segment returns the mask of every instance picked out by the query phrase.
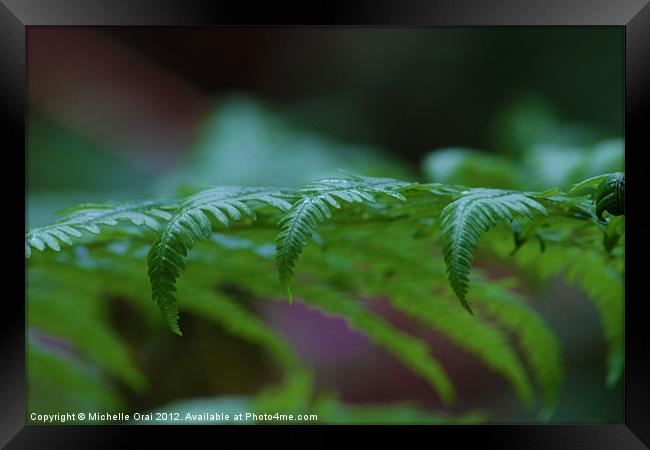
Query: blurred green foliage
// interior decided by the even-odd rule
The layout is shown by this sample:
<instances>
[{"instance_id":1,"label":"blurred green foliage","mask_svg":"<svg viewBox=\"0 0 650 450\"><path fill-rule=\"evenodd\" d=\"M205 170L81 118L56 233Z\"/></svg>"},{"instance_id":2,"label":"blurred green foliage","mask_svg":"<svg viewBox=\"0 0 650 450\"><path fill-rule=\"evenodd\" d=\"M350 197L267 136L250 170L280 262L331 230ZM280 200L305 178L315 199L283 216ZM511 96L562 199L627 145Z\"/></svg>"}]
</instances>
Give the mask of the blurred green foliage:
<instances>
[{"instance_id":1,"label":"blurred green foliage","mask_svg":"<svg viewBox=\"0 0 650 450\"><path fill-rule=\"evenodd\" d=\"M624 142L622 138L607 135L589 126L559 120L548 103L536 96L522 98L497 116L492 147L501 150L495 155L477 149L459 148L438 148L424 159L424 170L429 180L447 183L456 183L471 186L485 186L512 189L543 189L549 186L567 189L579 181L603 173L622 171L624 167Z\"/></svg>"},{"instance_id":2,"label":"blurred green foliage","mask_svg":"<svg viewBox=\"0 0 650 450\"><path fill-rule=\"evenodd\" d=\"M92 189L97 191L110 190L126 190L135 191L144 187L154 179L151 171L135 164L132 159L115 151L111 143L101 144L95 139L84 135L78 131L69 129L44 114L31 112L29 116L27 131L28 150L27 155L27 181L30 191L37 192L44 190L52 191ZM54 171L52 165L55 161L60 162Z\"/></svg>"},{"instance_id":3,"label":"blurred green foliage","mask_svg":"<svg viewBox=\"0 0 650 450\"><path fill-rule=\"evenodd\" d=\"M403 176L408 173L403 163L377 147L346 144L325 136L298 128L285 116L247 97L235 96L221 101L206 117L199 130L193 147L176 172L164 181L179 186L171 191L186 195L212 186L221 185L292 187L301 185L313 180L337 175L340 168L358 172L362 171L370 175Z\"/></svg>"}]
</instances>

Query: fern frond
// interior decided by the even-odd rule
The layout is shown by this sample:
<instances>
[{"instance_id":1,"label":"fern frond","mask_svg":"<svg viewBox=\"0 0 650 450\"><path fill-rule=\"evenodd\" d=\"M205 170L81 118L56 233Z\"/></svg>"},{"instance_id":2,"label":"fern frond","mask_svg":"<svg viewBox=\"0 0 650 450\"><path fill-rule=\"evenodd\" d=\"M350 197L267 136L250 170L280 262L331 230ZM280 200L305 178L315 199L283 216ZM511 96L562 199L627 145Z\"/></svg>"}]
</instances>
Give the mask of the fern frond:
<instances>
[{"instance_id":1,"label":"fern frond","mask_svg":"<svg viewBox=\"0 0 650 450\"><path fill-rule=\"evenodd\" d=\"M68 342L82 359L91 363L103 372L123 382L134 391L141 391L147 387L148 383L145 376L136 363L127 344L111 325L110 317L108 314L111 295L105 295L111 286L131 286L138 269L125 272L121 272L129 263L122 258L117 265L114 258L108 260L109 264L99 264L99 259L102 252L98 251L80 258L73 257L63 259L54 254L45 255L37 261L30 261L27 289L27 320L30 328ZM115 276L108 275L104 268L115 272ZM140 285L137 291L144 292Z\"/></svg>"},{"instance_id":2,"label":"fern frond","mask_svg":"<svg viewBox=\"0 0 650 450\"><path fill-rule=\"evenodd\" d=\"M268 325L262 320L225 295L215 292L207 292L201 289L189 289L183 285L184 299L182 306L182 310L193 312L218 324L233 335L262 347L278 362L283 374L283 382L263 390L255 399L256 406L266 410L294 412L306 410L313 385L312 375L302 363L294 350L282 335Z\"/></svg>"},{"instance_id":3,"label":"fern frond","mask_svg":"<svg viewBox=\"0 0 650 450\"><path fill-rule=\"evenodd\" d=\"M316 232L317 224L331 218L331 207L341 208L339 201L351 203L362 203L366 202L375 203L375 194L384 194L402 201L407 199L399 192L412 184L391 179L358 177L358 179L325 179L311 185L300 191L300 197L278 223L281 229L276 241L276 259L278 267L280 284L284 294L291 303L292 295L289 284L294 272L295 263L306 245L308 240Z\"/></svg>"},{"instance_id":4,"label":"fern frond","mask_svg":"<svg viewBox=\"0 0 650 450\"><path fill-rule=\"evenodd\" d=\"M599 315L607 348L607 368L606 385L611 386L616 384L622 375L624 358L624 282L622 258L614 258L603 250L598 239L589 247L560 247L552 242L542 254L537 249L524 247L513 259L516 263L538 279L545 280L562 273L567 284L575 286L585 293L595 306ZM503 255L507 254L505 247L496 250Z\"/></svg>"},{"instance_id":5,"label":"fern frond","mask_svg":"<svg viewBox=\"0 0 650 450\"><path fill-rule=\"evenodd\" d=\"M301 361L293 349L282 335L270 327L256 316L250 313L236 302L217 292L206 292L202 290L183 288L187 300L183 302L182 309L199 314L200 316L215 322L232 334L246 340L261 346L268 350L276 359L287 373L303 368Z\"/></svg>"},{"instance_id":6,"label":"fern frond","mask_svg":"<svg viewBox=\"0 0 650 450\"><path fill-rule=\"evenodd\" d=\"M118 377L134 390L140 390L147 386L147 382L143 374L134 363L126 345L115 333L106 322L100 318L98 314L89 314L77 306L80 302L75 295L71 296L71 290L68 285L68 290L56 292L48 292L47 297L35 295L30 291L28 306L28 318L30 326L57 337L67 339L81 355L96 364L109 373ZM70 311L75 311L75 315L70 315ZM95 301L95 298L83 299Z\"/></svg>"},{"instance_id":7,"label":"fern frond","mask_svg":"<svg viewBox=\"0 0 650 450\"><path fill-rule=\"evenodd\" d=\"M458 307L454 294L471 313L467 298L472 258L482 234L498 222L543 215L514 228L518 251L507 260L528 263L543 277L562 272L570 283L578 285L595 302L602 320L609 351L608 384L616 383L622 372L624 219L607 217L608 224L598 223L590 190L598 180L585 181L569 195L555 188L538 193L403 182L387 179L355 177L347 179L326 179L299 190L230 187L206 190L175 204L162 202L120 206L83 205L53 225L29 232L25 248L58 249L64 244L99 231L101 226L128 222L158 230L152 246L151 235L129 225L107 231L95 241L85 240L74 252L48 253L30 260L30 286L47 294L46 301L31 304L39 311L30 314L30 324L74 342L76 349L106 373L118 376L135 388L139 375L119 341L96 310L81 310L83 302L68 303L56 286L64 268L75 267L68 275L77 284L89 284L92 278L100 285L89 304L103 304L101 297L118 295L143 305L148 317L159 317L158 307L171 330L179 334L178 309L192 311L219 323L230 332L264 347L284 368L285 381L257 400L271 409L303 408L302 402L313 390L312 376L280 336L223 293L214 293L214 286L225 283L254 298L280 300L282 293L292 301L289 286L298 258L302 258L295 290L307 305L340 318L429 382L447 404L454 398L454 387L426 343L399 330L361 303L360 298L388 296L393 306L439 332L507 379L524 405L531 405L534 395L531 379L539 390L544 417L553 410L563 375L558 341L540 317L505 286L477 279L471 305L478 304L476 319ZM500 255L512 253L511 235L504 229L491 232L487 244L501 248ZM186 263L193 268L179 285L181 304L176 304L176 283ZM143 254L148 254L148 279L138 272ZM525 243L534 235L545 244L542 249ZM308 239L322 241L325 252L307 245ZM233 221L240 221L224 234L213 233L214 228L231 226ZM145 297L149 283L155 303ZM434 257L441 243L445 258ZM69 283L65 291L81 298ZM439 298L429 297L433 290L441 292ZM88 278L76 277L82 271ZM166 326L158 319L154 325Z\"/></svg>"},{"instance_id":8,"label":"fern frond","mask_svg":"<svg viewBox=\"0 0 650 450\"><path fill-rule=\"evenodd\" d=\"M523 405L529 408L533 406L534 396L532 386L524 368L518 356L508 341L508 337L495 327L482 320L474 320L443 297L433 298L433 293L420 292L417 288L411 288L402 284L390 290L390 296L391 304L398 310L403 312L448 337L453 342L465 350L474 354L493 370L502 375L510 382Z\"/></svg>"},{"instance_id":9,"label":"fern frond","mask_svg":"<svg viewBox=\"0 0 650 450\"><path fill-rule=\"evenodd\" d=\"M261 188L232 188L228 187L207 190L188 198L161 229L147 256L149 277L154 301L158 304L171 330L177 334L182 334L178 325L178 316L177 301L174 295L176 280L185 266L185 257L196 241L210 239L212 230L211 216L216 222L225 227L229 226L231 220L237 221L246 215L252 220L256 220L255 205L264 204L281 211L287 210L290 205L282 196L280 191Z\"/></svg>"},{"instance_id":10,"label":"fern frond","mask_svg":"<svg viewBox=\"0 0 650 450\"><path fill-rule=\"evenodd\" d=\"M92 365L78 360L39 343L31 336L26 349L26 365L29 369L28 373L29 391L28 401L30 411L47 410L56 410L53 406L67 406L72 409L79 407L111 411L117 411L124 410L126 403L122 397L112 389L105 378L96 373ZM44 389L58 393L54 396L39 396L33 394Z\"/></svg>"},{"instance_id":11,"label":"fern frond","mask_svg":"<svg viewBox=\"0 0 650 450\"><path fill-rule=\"evenodd\" d=\"M620 216L624 214L625 192L625 174L621 172L613 173L597 187L594 200L596 205L596 215L599 220L603 221L603 213L606 212L613 216Z\"/></svg>"},{"instance_id":12,"label":"fern frond","mask_svg":"<svg viewBox=\"0 0 650 450\"><path fill-rule=\"evenodd\" d=\"M396 222L378 229L365 227L363 238L339 240L331 251L352 263L351 267L330 266L328 257L307 258L305 262L311 271L318 271L322 280L328 280L327 272L332 272L331 279L340 280L356 266L365 270L355 270L356 287L361 286L366 296L378 296L387 295L394 307L448 337L460 347L484 360L486 366L490 367L510 381L524 404L532 399L531 387L519 356L509 344L509 336L503 332L511 331L523 353L540 390L540 399L544 409L539 415L547 417L553 410L562 380L562 364L558 340L543 319L511 290L511 286L482 282L479 274L473 297L483 307L480 311L488 314L489 322L482 319L485 314L474 320L461 309L453 308L446 290L430 291L445 282L446 275L444 261L427 257L430 250L418 239L400 239L401 225ZM382 233L382 239L372 239L378 233ZM391 271L401 267L405 269L396 273ZM385 273L393 273L387 279ZM415 266L411 261L419 261ZM492 323L493 317L497 323Z\"/></svg>"},{"instance_id":13,"label":"fern frond","mask_svg":"<svg viewBox=\"0 0 650 450\"><path fill-rule=\"evenodd\" d=\"M442 209L441 220L444 256L447 267L449 281L454 291L462 304L468 312L473 313L466 299L469 282L469 277L473 255L481 233L488 230L500 220L512 221L514 214L532 218L534 213L548 214L546 208L540 203L523 193L493 189L471 189Z\"/></svg>"},{"instance_id":14,"label":"fern frond","mask_svg":"<svg viewBox=\"0 0 650 450\"><path fill-rule=\"evenodd\" d=\"M560 343L558 338L544 321L542 317L513 292L495 284L484 281L476 283L476 301L481 303L485 308L486 312L495 317L498 323L515 333L518 339L518 343L526 357L541 392L543 408L539 414L542 419L549 419L557 404L559 393L563 380L563 364Z\"/></svg>"},{"instance_id":15,"label":"fern frond","mask_svg":"<svg viewBox=\"0 0 650 450\"><path fill-rule=\"evenodd\" d=\"M60 251L62 244L72 245L74 240L82 237L83 231L95 234L100 234L100 226L115 226L122 222L129 222L137 226L144 225L154 230L158 230L160 226L159 220L165 221L170 218L171 214L164 210L169 207L169 202L153 201L124 204L85 204L63 211L70 213L50 225L32 230L26 235L25 248L27 259L31 254L31 247L42 251L47 247L55 251Z\"/></svg>"},{"instance_id":16,"label":"fern frond","mask_svg":"<svg viewBox=\"0 0 650 450\"><path fill-rule=\"evenodd\" d=\"M330 289L305 284L301 288L302 293L301 298L305 303L312 306L325 313L343 318L351 328L360 332L373 342L386 350L417 374L424 378L436 391L445 404L449 404L455 400L455 391L452 383L444 369L435 358L433 358L426 343L395 328L387 322L364 307L356 300Z\"/></svg>"},{"instance_id":17,"label":"fern frond","mask_svg":"<svg viewBox=\"0 0 650 450\"><path fill-rule=\"evenodd\" d=\"M594 188L598 186L602 182L608 178L611 174L601 174L584 180L573 185L568 192L569 194L573 194L580 191L584 190L588 188Z\"/></svg>"},{"instance_id":18,"label":"fern frond","mask_svg":"<svg viewBox=\"0 0 650 450\"><path fill-rule=\"evenodd\" d=\"M567 268L566 279L568 283L577 285L592 300L598 311L607 347L607 367L606 384L613 387L622 377L624 362L624 279L623 274L617 271L608 261L606 257L592 253L583 253L572 260Z\"/></svg>"}]
</instances>

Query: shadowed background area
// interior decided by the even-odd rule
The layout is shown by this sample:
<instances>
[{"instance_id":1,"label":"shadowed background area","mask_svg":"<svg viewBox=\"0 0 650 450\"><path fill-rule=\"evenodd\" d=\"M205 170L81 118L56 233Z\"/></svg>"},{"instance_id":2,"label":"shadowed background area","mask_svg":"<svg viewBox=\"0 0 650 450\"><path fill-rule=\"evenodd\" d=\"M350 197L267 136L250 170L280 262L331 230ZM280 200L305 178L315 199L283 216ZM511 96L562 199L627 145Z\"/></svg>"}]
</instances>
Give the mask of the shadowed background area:
<instances>
[{"instance_id":1,"label":"shadowed background area","mask_svg":"<svg viewBox=\"0 0 650 450\"><path fill-rule=\"evenodd\" d=\"M213 28L29 27L27 39L28 75L28 228L52 222L56 211L75 203L157 196L182 196L213 185L297 186L344 169L363 174L498 187L562 187L622 164L623 108L623 29L612 27L463 28L235 27ZM163 333L153 339L137 328L141 317L124 302L114 298L110 314L122 337L136 349L136 361L153 385L143 394L121 387L130 409L145 410L188 398L252 394L278 377L266 354L192 314L183 320L185 335L181 341ZM318 389L337 391L344 401L366 403L413 401L428 409L440 406L431 387L337 319L329 318L300 305L255 304L264 319L285 335L315 372ZM558 422L622 422L622 383L609 389L604 386L604 349L597 313L581 293L555 282L534 299L535 305L559 336L564 348L567 379L554 420ZM453 411L489 410L493 421L530 421L505 381L437 334L420 328L380 301L372 307L395 325L429 341L456 383L460 398ZM520 163L536 175L526 180L494 179L481 163L480 154L501 155L505 164ZM57 393L30 383L30 401L54 404ZM471 180L456 174L462 164L477 164ZM35 331L37 338L52 345L65 345ZM586 169L579 162L586 152L594 156ZM478 258L477 262L498 273L501 268ZM464 152L478 150L469 163Z\"/></svg>"}]
</instances>

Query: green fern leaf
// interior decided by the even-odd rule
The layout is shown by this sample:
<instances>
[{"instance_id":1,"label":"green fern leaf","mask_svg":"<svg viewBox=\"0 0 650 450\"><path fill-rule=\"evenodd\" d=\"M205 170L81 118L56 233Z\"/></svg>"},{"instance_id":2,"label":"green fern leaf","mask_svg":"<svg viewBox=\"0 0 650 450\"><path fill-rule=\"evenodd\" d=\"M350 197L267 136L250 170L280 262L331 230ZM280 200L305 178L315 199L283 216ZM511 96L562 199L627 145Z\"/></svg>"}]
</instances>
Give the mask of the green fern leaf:
<instances>
[{"instance_id":1,"label":"green fern leaf","mask_svg":"<svg viewBox=\"0 0 650 450\"><path fill-rule=\"evenodd\" d=\"M542 254L536 249L524 247L516 256L515 261L518 265L530 271L531 275L543 280L548 279L557 274L563 274L568 285L574 285L587 294L588 298L593 302L599 314L608 351L606 384L613 387L622 377L624 358L624 290L623 261L614 258L600 249L600 243L596 240L593 244L593 248L571 248L552 246Z\"/></svg>"},{"instance_id":2,"label":"green fern leaf","mask_svg":"<svg viewBox=\"0 0 650 450\"><path fill-rule=\"evenodd\" d=\"M193 312L213 321L233 335L263 347L276 359L283 371L283 378L282 382L263 391L256 399L258 406L264 405L267 410L294 412L300 410L306 410L310 393L313 385L312 376L300 360L294 350L282 335L244 308L237 302L220 293L212 292L207 293L202 290L196 289L188 290L184 288L185 300L182 304L182 309Z\"/></svg>"},{"instance_id":3,"label":"green fern leaf","mask_svg":"<svg viewBox=\"0 0 650 450\"><path fill-rule=\"evenodd\" d=\"M82 405L89 408L110 411L122 411L126 406L126 402L110 384L108 379L97 372L93 365L70 356L51 347L46 347L30 335L26 351L26 367L28 367L28 386L30 394L28 398L28 407L30 411L54 410L53 405L60 406L64 405L72 409L76 406ZM55 400L51 396L33 395L34 392L43 392L43 388L57 393Z\"/></svg>"},{"instance_id":4,"label":"green fern leaf","mask_svg":"<svg viewBox=\"0 0 650 450\"><path fill-rule=\"evenodd\" d=\"M292 295L289 284L294 272L295 263L309 240L316 232L317 224L331 218L331 207L341 208L339 201L351 203L362 203L366 202L375 203L375 194L384 194L402 201L407 199L399 192L412 184L391 179L358 177L355 179L326 179L310 185L306 188L300 191L300 197L277 224L282 228L276 240L276 259L279 271L280 284L284 294L291 303Z\"/></svg>"},{"instance_id":5,"label":"green fern leaf","mask_svg":"<svg viewBox=\"0 0 650 450\"><path fill-rule=\"evenodd\" d=\"M544 321L542 317L513 292L494 283L484 281L477 283L476 300L482 303L488 313L494 317L498 323L515 333L518 338L518 343L526 357L541 392L543 408L540 412L540 418L545 419L550 418L556 406L563 379L563 366L560 343L558 338Z\"/></svg>"},{"instance_id":6,"label":"green fern leaf","mask_svg":"<svg viewBox=\"0 0 650 450\"><path fill-rule=\"evenodd\" d=\"M568 192L569 194L573 194L580 191L584 190L588 188L594 188L598 186L602 182L613 174L601 174L584 180L573 185Z\"/></svg>"},{"instance_id":7,"label":"green fern leaf","mask_svg":"<svg viewBox=\"0 0 650 450\"><path fill-rule=\"evenodd\" d=\"M456 308L446 298L432 298L431 294L420 292L415 288L402 284L391 290L391 304L396 308L448 337L460 347L480 358L486 365L502 375L510 382L523 405L529 408L533 406L534 396L532 387L525 370L516 353L508 341L508 337L485 321L474 320L460 309Z\"/></svg>"},{"instance_id":8,"label":"green fern leaf","mask_svg":"<svg viewBox=\"0 0 650 450\"><path fill-rule=\"evenodd\" d=\"M148 272L154 301L158 304L169 327L176 334L182 334L178 325L178 316L177 301L174 295L176 281L185 266L184 260L195 241L210 239L212 231L211 215L218 223L225 227L229 226L230 220L239 221L244 215L256 221L255 205L260 203L285 212L290 206L279 191L260 188L233 188L227 187L207 190L188 198L161 229L148 254Z\"/></svg>"},{"instance_id":9,"label":"green fern leaf","mask_svg":"<svg viewBox=\"0 0 650 450\"><path fill-rule=\"evenodd\" d=\"M257 317L250 313L236 302L219 293L211 292L207 293L198 289L187 290L187 300L183 302L182 309L193 312L215 322L232 334L266 348L278 361L288 373L294 370L304 368L299 358L284 337Z\"/></svg>"},{"instance_id":10,"label":"green fern leaf","mask_svg":"<svg viewBox=\"0 0 650 450\"><path fill-rule=\"evenodd\" d=\"M345 319L350 328L360 332L373 342L386 350L417 374L424 378L436 391L445 404L451 404L455 398L455 393L453 385L444 369L437 360L432 357L426 343L395 328L383 319L362 306L357 300L347 297L328 288L322 289L312 284L302 286L301 291L304 295L300 296L304 302L328 314L339 316Z\"/></svg>"},{"instance_id":11,"label":"green fern leaf","mask_svg":"<svg viewBox=\"0 0 650 450\"><path fill-rule=\"evenodd\" d=\"M471 305L478 304L475 319L459 308L451 291L446 288L447 280L463 305L471 312L467 297L472 258L482 233L501 221L513 221L515 216L552 215L551 219L537 217L514 229L519 250L509 260L524 261L543 277L562 272L569 283L578 285L595 302L602 320L609 351L608 385L620 379L623 363L623 278L624 228L609 217L609 225L598 224L588 190L598 185L594 179L583 182L569 195L555 189L537 193L413 183L354 176L348 179L326 179L298 191L231 187L206 190L175 204L162 202L127 205L83 205L66 211L69 215L47 227L31 231L26 237L26 254L33 249L60 248L106 226L127 225L116 229L117 241L102 236L93 243L93 252L65 252L64 257L50 252L29 261L32 301L31 326L73 342L82 357L92 360L94 368L137 387L140 375L118 336L112 332L97 309L84 308L106 307L105 299L119 295L135 302L160 326L158 307L171 330L179 334L178 311L191 311L216 322L230 332L261 346L279 362L286 377L261 403L268 409L297 408L313 389L312 377L282 338L214 286L224 284L252 298L280 300L282 290L291 301L289 285L298 258L302 256L301 275L294 282L302 300L317 309L344 319L349 326L392 354L415 373L427 380L447 403L454 397L453 385L424 342L396 328L361 304L359 297L388 296L395 308L415 317L477 357L508 380L524 405L530 405L534 394L529 376L539 389L544 418L552 412L563 376L559 344L542 319L504 285L477 277ZM67 300L56 286L63 277L84 286L95 280L92 302ZM511 234L493 232L484 240L505 256L512 250ZM155 303L146 298L147 278L137 275L142 257L148 251L148 279ZM178 286L183 301L176 303L177 280L186 263L194 268ZM303 252L310 238L328 251ZM546 244L543 252L525 241L536 235ZM226 234L215 234L212 229L230 226L234 220L241 223ZM442 243L444 258L431 258L433 245ZM152 246L149 234L138 232L146 227L158 230ZM275 216L280 215L278 235L273 243ZM618 229L602 250L603 236ZM87 301L86 286L82 296L78 290L73 297ZM429 232L414 236L414 225ZM274 256L280 276L271 270ZM440 298L429 298L434 286ZM326 227L319 224L333 218Z\"/></svg>"},{"instance_id":12,"label":"green fern leaf","mask_svg":"<svg viewBox=\"0 0 650 450\"><path fill-rule=\"evenodd\" d=\"M134 363L126 345L115 333L99 314L89 314L77 306L79 302L78 298L79 288L74 299L70 298L70 289L66 291L53 292L49 291L47 297L30 292L28 306L28 315L30 327L35 327L49 334L69 340L80 354L96 363L108 372L118 377L135 390L141 390L146 387L147 382L142 373ZM85 292L82 297L86 302L96 301L95 297L85 298ZM70 315L70 311L75 311L75 315Z\"/></svg>"},{"instance_id":13,"label":"green fern leaf","mask_svg":"<svg viewBox=\"0 0 650 450\"><path fill-rule=\"evenodd\" d=\"M613 173L597 187L594 200L596 205L596 215L599 220L603 221L603 213L606 212L613 216L619 216L624 215L625 191L625 174L621 172Z\"/></svg>"},{"instance_id":14,"label":"green fern leaf","mask_svg":"<svg viewBox=\"0 0 650 450\"><path fill-rule=\"evenodd\" d=\"M581 252L567 268L566 278L569 283L575 284L588 295L598 310L607 347L607 369L606 384L613 387L622 377L624 362L624 276L615 269L605 257L598 255L594 252Z\"/></svg>"},{"instance_id":15,"label":"green fern leaf","mask_svg":"<svg viewBox=\"0 0 650 450\"><path fill-rule=\"evenodd\" d=\"M146 202L117 205L113 204L86 204L65 210L68 215L50 225L32 230L27 234L25 244L26 258L30 257L32 248L42 251L47 247L55 251L60 251L62 244L72 245L74 240L82 237L83 231L95 234L100 233L100 226L115 226L122 222L129 222L137 226L144 225L154 230L158 230L160 226L159 220L168 220L172 215L164 210L170 207L169 202L148 201Z\"/></svg>"},{"instance_id":16,"label":"green fern leaf","mask_svg":"<svg viewBox=\"0 0 650 450\"><path fill-rule=\"evenodd\" d=\"M469 277L473 255L481 233L488 230L500 220L512 220L514 215L520 215L532 218L535 212L547 215L547 211L544 206L523 193L493 189L471 189L443 209L441 215L441 221L444 257L447 268L449 281L454 291L462 304L468 312L472 313L471 307L466 300L466 296L469 284Z\"/></svg>"}]
</instances>

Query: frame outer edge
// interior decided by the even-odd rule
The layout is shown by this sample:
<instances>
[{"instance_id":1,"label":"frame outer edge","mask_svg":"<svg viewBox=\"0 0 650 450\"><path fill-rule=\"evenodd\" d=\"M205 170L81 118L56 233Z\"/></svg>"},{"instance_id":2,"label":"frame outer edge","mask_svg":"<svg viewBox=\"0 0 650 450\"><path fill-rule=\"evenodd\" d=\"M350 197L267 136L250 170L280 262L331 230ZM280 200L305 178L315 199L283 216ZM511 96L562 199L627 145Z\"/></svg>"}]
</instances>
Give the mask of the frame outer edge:
<instances>
[{"instance_id":1,"label":"frame outer edge","mask_svg":"<svg viewBox=\"0 0 650 450\"><path fill-rule=\"evenodd\" d=\"M650 386L647 381L650 373L650 344L645 333L640 331L646 328L647 315L643 315L644 295L637 295L643 291L640 285L632 284L632 279L637 278L633 275L626 277L626 291L635 294L626 298L625 313L625 424L634 435L647 446L650 445ZM625 28L626 76L625 98L626 106L625 129L626 155L633 151L637 158L646 153L650 145L648 137L648 119L650 115L650 9L650 2L646 4L629 22ZM629 260L641 265L645 246L641 247L635 243L642 242L638 229L647 230L648 224L642 213L635 212L645 210L641 207L626 207L627 223L626 229L628 240L634 245L626 245L626 267L631 268ZM626 172L631 172L626 181L628 185L626 204L641 196L642 188L636 180L646 176L638 165L626 164Z\"/></svg>"},{"instance_id":2,"label":"frame outer edge","mask_svg":"<svg viewBox=\"0 0 650 450\"><path fill-rule=\"evenodd\" d=\"M5 143L5 156L19 151L14 145L25 144L25 26L15 14L3 4L0 4L0 62L0 125L4 132L2 137ZM0 367L0 404L2 408L2 415L0 419L0 446L4 445L19 431L25 426L26 402L25 343L25 329L24 314L14 317L10 313L3 318L0 330L0 353L2 360ZM16 287L15 295L10 289L2 300L5 304L2 310L25 311L25 297L18 294L21 290L19 282L23 284L22 292L25 288L24 279L9 276L7 287ZM23 252L18 232L24 235L24 226L19 219L14 221L17 247L11 246L11 250ZM4 177L5 192L16 192L17 188L14 177ZM12 161L20 160L19 156ZM24 259L24 252L22 256L16 256Z\"/></svg>"}]
</instances>

